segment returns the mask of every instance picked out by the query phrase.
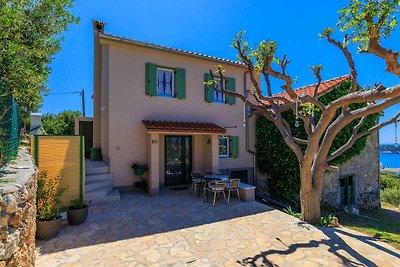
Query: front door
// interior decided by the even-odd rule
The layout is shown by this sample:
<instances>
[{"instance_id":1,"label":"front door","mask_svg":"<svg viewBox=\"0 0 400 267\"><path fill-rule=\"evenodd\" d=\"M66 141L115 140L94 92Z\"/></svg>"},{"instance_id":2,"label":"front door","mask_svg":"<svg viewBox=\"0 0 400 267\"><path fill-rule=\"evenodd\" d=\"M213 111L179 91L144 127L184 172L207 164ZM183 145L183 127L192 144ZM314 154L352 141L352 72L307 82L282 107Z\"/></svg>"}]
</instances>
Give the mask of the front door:
<instances>
[{"instance_id":1,"label":"front door","mask_svg":"<svg viewBox=\"0 0 400 267\"><path fill-rule=\"evenodd\" d=\"M168 186L174 185L187 184L191 182L191 178L190 176L192 169L192 136L165 136L165 185Z\"/></svg>"}]
</instances>

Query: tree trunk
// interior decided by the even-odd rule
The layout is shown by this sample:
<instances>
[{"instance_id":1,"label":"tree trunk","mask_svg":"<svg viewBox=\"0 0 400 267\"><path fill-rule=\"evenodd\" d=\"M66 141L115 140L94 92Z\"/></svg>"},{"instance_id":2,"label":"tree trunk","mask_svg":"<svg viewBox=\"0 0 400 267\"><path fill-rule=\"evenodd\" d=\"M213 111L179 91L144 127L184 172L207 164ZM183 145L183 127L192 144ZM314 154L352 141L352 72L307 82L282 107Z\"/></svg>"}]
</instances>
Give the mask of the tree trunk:
<instances>
[{"instance_id":1,"label":"tree trunk","mask_svg":"<svg viewBox=\"0 0 400 267\"><path fill-rule=\"evenodd\" d=\"M301 184L300 193L301 209L302 219L306 222L312 224L318 224L320 220L321 215L320 204L321 192L315 189L312 182L316 177L312 177L316 174L312 174L311 170L305 170L301 169L300 172ZM322 177L318 177L319 179L323 179L323 175Z\"/></svg>"}]
</instances>

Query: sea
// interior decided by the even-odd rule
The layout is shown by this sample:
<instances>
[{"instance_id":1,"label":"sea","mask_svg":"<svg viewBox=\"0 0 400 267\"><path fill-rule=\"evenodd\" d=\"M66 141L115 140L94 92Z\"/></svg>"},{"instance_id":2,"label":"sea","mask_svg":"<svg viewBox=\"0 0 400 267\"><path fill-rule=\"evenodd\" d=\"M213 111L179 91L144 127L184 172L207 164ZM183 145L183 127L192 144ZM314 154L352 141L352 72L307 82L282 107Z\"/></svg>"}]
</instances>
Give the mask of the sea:
<instances>
[{"instance_id":1,"label":"sea","mask_svg":"<svg viewBox=\"0 0 400 267\"><path fill-rule=\"evenodd\" d=\"M380 152L380 160L383 167L388 168L400 168L400 153L384 153Z\"/></svg>"}]
</instances>

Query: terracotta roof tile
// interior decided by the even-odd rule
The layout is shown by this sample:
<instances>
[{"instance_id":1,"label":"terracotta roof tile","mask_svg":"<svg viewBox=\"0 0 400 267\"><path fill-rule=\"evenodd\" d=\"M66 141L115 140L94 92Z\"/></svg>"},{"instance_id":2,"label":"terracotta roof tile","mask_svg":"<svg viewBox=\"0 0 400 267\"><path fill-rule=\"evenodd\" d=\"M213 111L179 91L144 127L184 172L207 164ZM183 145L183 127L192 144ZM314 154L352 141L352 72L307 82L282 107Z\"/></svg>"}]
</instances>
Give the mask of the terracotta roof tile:
<instances>
[{"instance_id":1,"label":"terracotta roof tile","mask_svg":"<svg viewBox=\"0 0 400 267\"><path fill-rule=\"evenodd\" d=\"M351 79L351 75L345 75L321 82L320 86L317 93L317 96L321 95L333 89L337 86L341 84L343 82ZM316 83L311 85L309 85L298 88L294 90L296 94L300 96L303 95L308 95L312 96L314 93ZM274 94L274 96L278 96L283 97L288 100L292 102L292 100L288 94L286 93L288 92L281 92L283 93Z\"/></svg>"},{"instance_id":2,"label":"terracotta roof tile","mask_svg":"<svg viewBox=\"0 0 400 267\"><path fill-rule=\"evenodd\" d=\"M149 132L171 132L194 133L207 133L224 134L226 133L226 129L215 124L211 123L184 122L162 121L155 121L143 120L142 122Z\"/></svg>"}]
</instances>

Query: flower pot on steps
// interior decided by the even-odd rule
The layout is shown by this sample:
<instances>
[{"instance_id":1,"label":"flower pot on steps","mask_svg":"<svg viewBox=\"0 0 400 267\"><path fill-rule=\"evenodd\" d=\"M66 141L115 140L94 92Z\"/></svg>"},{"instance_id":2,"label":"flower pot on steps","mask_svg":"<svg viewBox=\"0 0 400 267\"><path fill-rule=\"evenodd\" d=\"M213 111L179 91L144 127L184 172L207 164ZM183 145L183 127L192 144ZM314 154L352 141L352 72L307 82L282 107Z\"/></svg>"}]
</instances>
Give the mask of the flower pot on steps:
<instances>
[{"instance_id":1,"label":"flower pot on steps","mask_svg":"<svg viewBox=\"0 0 400 267\"><path fill-rule=\"evenodd\" d=\"M70 208L67 212L67 218L68 222L72 225L78 225L84 222L85 222L86 219L88 215L88 206L86 205L82 208L78 209Z\"/></svg>"}]
</instances>

